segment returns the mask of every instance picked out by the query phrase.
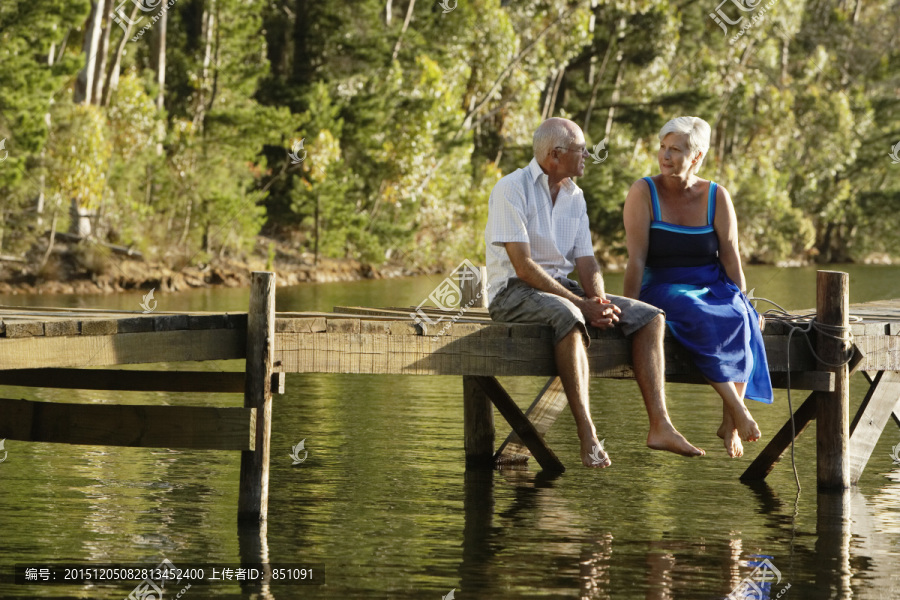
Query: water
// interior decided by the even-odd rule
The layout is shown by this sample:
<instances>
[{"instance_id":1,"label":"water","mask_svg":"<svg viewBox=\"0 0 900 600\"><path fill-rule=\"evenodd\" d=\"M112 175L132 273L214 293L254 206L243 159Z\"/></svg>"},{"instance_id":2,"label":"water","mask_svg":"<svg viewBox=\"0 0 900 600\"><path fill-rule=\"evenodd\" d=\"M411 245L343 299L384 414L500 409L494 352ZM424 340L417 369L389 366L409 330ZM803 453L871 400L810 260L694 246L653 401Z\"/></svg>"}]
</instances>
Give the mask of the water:
<instances>
[{"instance_id":1,"label":"water","mask_svg":"<svg viewBox=\"0 0 900 600\"><path fill-rule=\"evenodd\" d=\"M816 494L814 423L799 439L796 457L802 488L799 499L788 459L778 464L763 485L748 487L737 480L762 444L747 444L744 459L728 460L715 433L722 402L705 386L670 385L667 389L673 422L709 455L690 460L645 448L647 418L634 382L592 381L592 414L615 464L602 472L580 468L573 420L566 410L546 438L569 471L550 477L533 464L526 471L482 472L464 470L461 388L459 377L287 375L287 394L275 397L268 526L263 535L236 527L238 453L55 445L6 441L7 460L0 465L0 566L6 579L12 566L65 563L157 566L165 557L177 566L237 567L242 557L266 556L269 562L324 570L325 585L242 585L233 581L186 589L182 598L359 598L440 599L453 590L456 598L723 598L753 570L749 562L767 556L780 575L767 593L773 599L789 584L783 598L900 598L900 471L888 456L900 433L890 422L858 486L850 495ZM440 277L278 288L277 310L330 310L334 305L415 305L433 289ZM240 406L241 396L44 390L3 387L2 396L49 400ZM815 304L815 269L747 268L750 287L789 309L809 308ZM156 295L159 310L246 310L249 291L223 289ZM0 598L125 598L135 586L14 585L3 580ZM852 303L900 296L900 268L850 266ZM107 297L0 297L0 303L138 309L141 293ZM750 403L766 441L788 418L784 391L772 406ZM501 381L522 406L532 399L544 381L530 378L506 378ZM309 454L304 464L292 467L289 451L302 439ZM855 375L850 406L854 413L866 385ZM240 369L237 361L176 367L181 368ZM621 275L611 274L606 285L611 292L621 291ZM496 416L499 439L509 431ZM164 598L174 598L182 589L176 586ZM796 392L795 408L807 394Z\"/></svg>"}]
</instances>

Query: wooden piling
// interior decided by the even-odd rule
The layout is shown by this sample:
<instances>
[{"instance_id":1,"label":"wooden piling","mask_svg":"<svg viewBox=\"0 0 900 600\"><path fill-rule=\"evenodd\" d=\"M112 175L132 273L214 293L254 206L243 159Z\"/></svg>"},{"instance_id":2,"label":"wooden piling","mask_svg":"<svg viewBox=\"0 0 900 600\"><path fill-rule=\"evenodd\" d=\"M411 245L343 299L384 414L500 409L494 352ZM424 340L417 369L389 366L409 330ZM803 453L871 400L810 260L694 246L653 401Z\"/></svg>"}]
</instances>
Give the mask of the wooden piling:
<instances>
[{"instance_id":1,"label":"wooden piling","mask_svg":"<svg viewBox=\"0 0 900 600\"><path fill-rule=\"evenodd\" d=\"M256 428L255 451L242 451L238 505L238 520L243 521L265 521L267 517L272 398L271 386L275 351L275 274L267 272L253 272L251 276L251 291L247 327L246 381L244 407L256 409Z\"/></svg>"},{"instance_id":2,"label":"wooden piling","mask_svg":"<svg viewBox=\"0 0 900 600\"><path fill-rule=\"evenodd\" d=\"M466 467L492 467L495 437L493 406L491 400L473 376L463 376L464 440ZM474 267L474 271L466 263L459 269L460 309L467 307L476 308L487 307L486 267Z\"/></svg>"},{"instance_id":3,"label":"wooden piling","mask_svg":"<svg viewBox=\"0 0 900 600\"><path fill-rule=\"evenodd\" d=\"M486 266L469 268L465 263L460 269L458 274L461 294L460 307L479 308L488 308L487 283L487 275Z\"/></svg>"},{"instance_id":4,"label":"wooden piling","mask_svg":"<svg viewBox=\"0 0 900 600\"><path fill-rule=\"evenodd\" d=\"M849 368L846 360L850 351L849 332L849 275L843 272L819 271L817 275L817 322L824 327L817 334L817 353L820 359L819 370L826 370L835 373L834 392L816 392L817 480L819 489L842 489L850 487L849 438Z\"/></svg>"}]
</instances>

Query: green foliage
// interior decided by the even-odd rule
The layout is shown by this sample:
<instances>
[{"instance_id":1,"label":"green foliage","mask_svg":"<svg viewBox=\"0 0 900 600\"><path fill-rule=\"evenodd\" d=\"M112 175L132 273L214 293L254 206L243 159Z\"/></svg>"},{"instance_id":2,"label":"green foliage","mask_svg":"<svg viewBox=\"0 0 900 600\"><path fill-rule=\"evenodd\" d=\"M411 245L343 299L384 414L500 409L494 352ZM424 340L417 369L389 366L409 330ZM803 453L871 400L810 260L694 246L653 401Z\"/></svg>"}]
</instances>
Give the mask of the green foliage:
<instances>
[{"instance_id":1,"label":"green foliage","mask_svg":"<svg viewBox=\"0 0 900 600\"><path fill-rule=\"evenodd\" d=\"M56 206L66 208L72 200L81 208L96 211L104 194L112 151L105 120L101 110L94 105L76 105L64 102L54 107L53 118L54 127L47 150L48 180L48 193L55 201Z\"/></svg>"},{"instance_id":2,"label":"green foliage","mask_svg":"<svg viewBox=\"0 0 900 600\"><path fill-rule=\"evenodd\" d=\"M608 155L597 165L590 159L579 185L584 189L598 256L609 263L625 260L621 207L631 182L657 171L657 131L670 118L687 113L705 117L713 127L712 147L699 174L728 188L738 212L742 253L750 261L863 260L872 255L900 255L900 180L887 154L900 139L899 56L893 38L900 16L883 4L822 1L778 2L745 29L733 25L726 34L709 16L715 6L666 0L618 0L595 4L568 0L467 0L445 14L438 3L417 1L409 23L404 22L409 1L394 0L390 16L383 0L345 2L210 0L181 0L168 12L164 109L156 109L159 23L136 42L128 42L116 91L108 106L74 106L68 99L85 58L81 44L92 4L86 0L5 0L0 7L0 132L10 156L0 164L0 250L22 251L43 235L49 220L33 210L41 193L64 227L70 199L95 213L95 235L182 264L251 251L260 230L284 235L320 257L352 257L375 264L394 259L418 268L453 267L463 258L482 261L487 199L496 180L530 161L532 132L543 116L565 116L585 125L590 147L603 141ZM122 32L114 24L106 69ZM297 148L304 157L299 163L289 155Z\"/></svg>"}]
</instances>

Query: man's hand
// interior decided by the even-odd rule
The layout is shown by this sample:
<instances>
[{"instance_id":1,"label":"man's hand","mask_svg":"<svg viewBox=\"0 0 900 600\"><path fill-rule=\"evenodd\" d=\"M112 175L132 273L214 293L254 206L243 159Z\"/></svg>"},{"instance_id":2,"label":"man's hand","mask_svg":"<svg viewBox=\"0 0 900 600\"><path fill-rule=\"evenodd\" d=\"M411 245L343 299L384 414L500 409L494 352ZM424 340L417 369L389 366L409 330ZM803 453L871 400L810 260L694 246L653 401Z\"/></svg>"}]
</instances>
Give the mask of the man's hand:
<instances>
[{"instance_id":1,"label":"man's hand","mask_svg":"<svg viewBox=\"0 0 900 600\"><path fill-rule=\"evenodd\" d=\"M592 297L583 300L580 307L586 319L591 326L603 329L608 329L614 327L619 320L618 316L622 310L605 298L597 297Z\"/></svg>"}]
</instances>

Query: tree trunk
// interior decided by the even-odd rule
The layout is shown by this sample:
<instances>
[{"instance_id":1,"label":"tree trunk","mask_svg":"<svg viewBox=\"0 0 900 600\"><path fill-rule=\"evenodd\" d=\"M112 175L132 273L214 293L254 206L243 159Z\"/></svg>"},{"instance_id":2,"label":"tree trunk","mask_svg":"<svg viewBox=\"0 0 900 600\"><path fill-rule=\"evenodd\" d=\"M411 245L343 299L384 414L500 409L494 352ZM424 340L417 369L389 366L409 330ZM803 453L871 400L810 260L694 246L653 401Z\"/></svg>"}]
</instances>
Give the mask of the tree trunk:
<instances>
[{"instance_id":1,"label":"tree trunk","mask_svg":"<svg viewBox=\"0 0 900 600\"><path fill-rule=\"evenodd\" d=\"M593 62L591 77L593 78L591 95L585 113L583 132L587 135L589 128L592 113L596 100L600 85L603 79L613 48L615 45L614 40L611 39L606 50L601 64L596 73L593 70Z\"/></svg>"},{"instance_id":2,"label":"tree trunk","mask_svg":"<svg viewBox=\"0 0 900 600\"><path fill-rule=\"evenodd\" d=\"M108 54L112 22L109 14L111 11L114 0L101 0L101 17L105 24L102 28L101 37L97 62L93 80L92 102L98 105L102 105L102 100L105 81L105 76L108 60Z\"/></svg>"},{"instance_id":3,"label":"tree trunk","mask_svg":"<svg viewBox=\"0 0 900 600\"><path fill-rule=\"evenodd\" d=\"M159 38L158 39L157 77L158 91L156 102L157 111L161 113L164 108L166 73L167 24L168 16L168 9L165 4L161 10L160 18L157 29ZM165 125L160 118L158 127L159 131L157 141L157 146L156 151L158 157L163 155L163 141L165 137Z\"/></svg>"},{"instance_id":4,"label":"tree trunk","mask_svg":"<svg viewBox=\"0 0 900 600\"><path fill-rule=\"evenodd\" d=\"M543 120L551 117L554 113L557 101L558 94L566 69L565 65L559 68L555 73L553 79L553 85L548 90L547 100L544 111Z\"/></svg>"},{"instance_id":5,"label":"tree trunk","mask_svg":"<svg viewBox=\"0 0 900 600\"><path fill-rule=\"evenodd\" d=\"M70 207L70 223L69 232L74 235L77 235L83 238L90 236L91 232L91 223L89 210L85 207L80 206L76 198L72 197Z\"/></svg>"},{"instance_id":6,"label":"tree trunk","mask_svg":"<svg viewBox=\"0 0 900 600\"><path fill-rule=\"evenodd\" d=\"M111 98L111 94L117 89L121 66L121 62L125 48L131 36L131 23L134 22L138 11L138 5L134 5L128 20L127 30L123 30L123 34L117 46L114 60L108 72L107 76L106 83L103 89L102 106L108 106Z\"/></svg>"},{"instance_id":7,"label":"tree trunk","mask_svg":"<svg viewBox=\"0 0 900 600\"><path fill-rule=\"evenodd\" d=\"M392 54L392 60L396 59L400 49L402 38L409 26L415 5L415 0L410 0L405 19Z\"/></svg>"},{"instance_id":8,"label":"tree trunk","mask_svg":"<svg viewBox=\"0 0 900 600\"><path fill-rule=\"evenodd\" d=\"M210 89L210 70L212 61L213 43L213 33L215 24L214 19L213 7L209 7L203 12L202 19L201 35L204 41L204 53L201 74L201 80L198 92L198 100L193 120L193 123L196 128L201 129L205 117L206 103L206 99Z\"/></svg>"},{"instance_id":9,"label":"tree trunk","mask_svg":"<svg viewBox=\"0 0 900 600\"><path fill-rule=\"evenodd\" d=\"M102 8L105 0L98 2L92 0L92 10L86 23L83 49L86 59L85 66L77 77L74 89L73 100L76 104L90 104L92 100L93 85L101 34L101 26L103 14Z\"/></svg>"},{"instance_id":10,"label":"tree trunk","mask_svg":"<svg viewBox=\"0 0 900 600\"><path fill-rule=\"evenodd\" d=\"M157 74L158 94L156 100L156 106L158 111L162 111L164 107L164 102L166 75L166 61L168 8L163 5L157 29L159 37L159 42L157 66Z\"/></svg>"},{"instance_id":11,"label":"tree trunk","mask_svg":"<svg viewBox=\"0 0 900 600\"><path fill-rule=\"evenodd\" d=\"M611 97L607 120L605 128L605 134L603 139L608 139L610 135L615 113L617 103L619 102L621 85L624 77L625 63L623 54L620 50L617 55L617 60L618 64L614 88Z\"/></svg>"}]
</instances>

